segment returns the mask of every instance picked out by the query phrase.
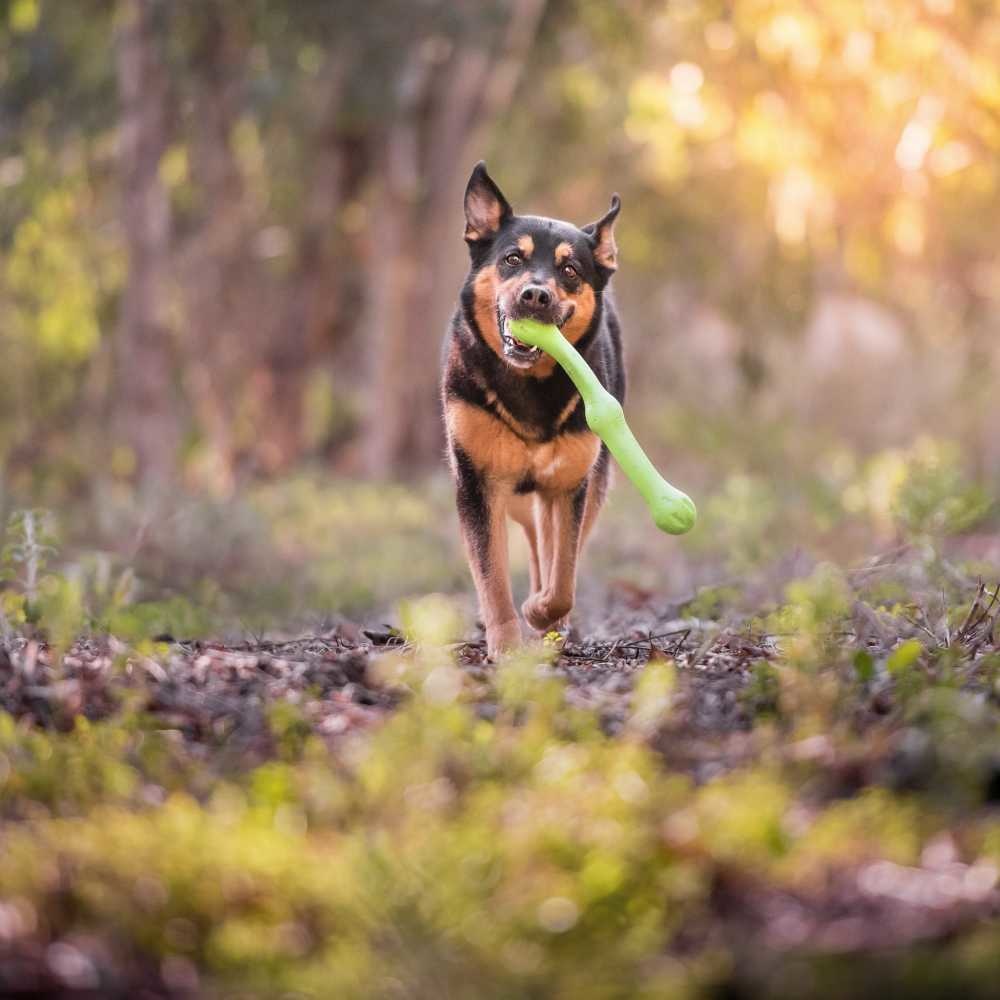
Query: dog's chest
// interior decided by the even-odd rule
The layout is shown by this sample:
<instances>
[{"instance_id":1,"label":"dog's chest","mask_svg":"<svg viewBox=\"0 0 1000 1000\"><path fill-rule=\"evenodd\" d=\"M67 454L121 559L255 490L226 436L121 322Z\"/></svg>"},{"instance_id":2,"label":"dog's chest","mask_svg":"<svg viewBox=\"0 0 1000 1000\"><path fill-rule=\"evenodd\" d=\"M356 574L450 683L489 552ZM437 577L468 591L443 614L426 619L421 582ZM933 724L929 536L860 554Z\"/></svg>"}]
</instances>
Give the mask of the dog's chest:
<instances>
[{"instance_id":1,"label":"dog's chest","mask_svg":"<svg viewBox=\"0 0 1000 1000\"><path fill-rule=\"evenodd\" d=\"M545 441L532 441L528 433L516 433L507 421L465 401L453 401L447 408L447 421L450 438L465 451L477 468L487 476L508 481L516 490L527 491L534 489L558 492L571 490L580 484L596 461L600 448L599 438L589 431L564 433Z\"/></svg>"},{"instance_id":2,"label":"dog's chest","mask_svg":"<svg viewBox=\"0 0 1000 1000\"><path fill-rule=\"evenodd\" d=\"M524 465L521 477L515 484L515 488L527 489L533 486L544 491L565 491L575 488L584 478L597 460L600 444L596 436L589 431L562 435L548 442L525 446Z\"/></svg>"}]
</instances>

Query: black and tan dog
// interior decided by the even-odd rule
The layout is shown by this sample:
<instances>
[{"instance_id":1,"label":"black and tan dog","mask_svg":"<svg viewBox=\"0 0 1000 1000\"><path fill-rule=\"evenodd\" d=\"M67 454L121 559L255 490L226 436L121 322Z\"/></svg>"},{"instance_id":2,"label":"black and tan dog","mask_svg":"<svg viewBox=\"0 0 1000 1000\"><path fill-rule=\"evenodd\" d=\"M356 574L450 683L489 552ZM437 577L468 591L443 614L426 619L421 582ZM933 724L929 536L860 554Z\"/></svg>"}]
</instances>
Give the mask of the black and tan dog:
<instances>
[{"instance_id":1,"label":"black and tan dog","mask_svg":"<svg viewBox=\"0 0 1000 1000\"><path fill-rule=\"evenodd\" d=\"M610 392L623 402L625 387L618 319L605 288L617 265L613 227L621 205L616 195L606 216L582 228L553 219L516 215L481 163L474 168L465 193L466 238L473 261L445 342L442 392L450 461L456 481L458 511L491 657L521 642L521 632L509 581L506 517L523 525L530 547L530 595L521 607L527 623L540 633L561 626L574 605L578 554L605 498L609 476L608 450L586 426L583 403L567 375L546 355L511 336L507 320L529 317L559 326Z\"/></svg>"}]
</instances>

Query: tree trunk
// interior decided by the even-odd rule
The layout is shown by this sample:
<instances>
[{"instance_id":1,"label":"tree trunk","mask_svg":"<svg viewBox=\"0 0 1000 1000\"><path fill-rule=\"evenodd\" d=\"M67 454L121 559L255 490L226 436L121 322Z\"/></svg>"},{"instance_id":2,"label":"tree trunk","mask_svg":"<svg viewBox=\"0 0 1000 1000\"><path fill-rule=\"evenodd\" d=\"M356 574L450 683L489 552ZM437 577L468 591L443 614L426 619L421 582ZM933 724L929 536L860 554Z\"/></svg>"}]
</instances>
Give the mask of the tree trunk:
<instances>
[{"instance_id":1,"label":"tree trunk","mask_svg":"<svg viewBox=\"0 0 1000 1000\"><path fill-rule=\"evenodd\" d=\"M345 202L355 195L364 175L351 160L359 153L355 139L340 123L345 78L355 62L343 46L330 53L311 96L311 115L316 124L309 137L312 154L293 267L285 294L286 305L277 315L263 354L261 377L266 386L267 418L261 430L258 449L259 462L268 472L280 471L301 457L305 444L304 398L309 371L325 361L332 328L340 317L342 287L348 270L342 235L337 232L337 221Z\"/></svg>"},{"instance_id":2,"label":"tree trunk","mask_svg":"<svg viewBox=\"0 0 1000 1000\"><path fill-rule=\"evenodd\" d=\"M511 0L505 21L509 28L490 46L482 42L482 34L458 40L444 64L434 62L434 49L417 39L398 81L396 106L381 144L381 154L374 166L376 190L368 271L366 340L371 390L364 445L367 471L377 477L404 474L438 461L443 440L437 394L440 342L448 315L454 306L464 250L460 240L462 186L472 161L468 151L475 137L486 131L510 98L544 7L544 0Z\"/></svg>"},{"instance_id":3,"label":"tree trunk","mask_svg":"<svg viewBox=\"0 0 1000 1000\"><path fill-rule=\"evenodd\" d=\"M215 492L225 494L232 490L234 469L241 443L236 437L237 415L243 403L255 348L251 338L262 318L258 310L259 281L255 280L247 247L249 232L244 179L231 143L240 112L245 48L237 37L242 27L237 5L212 3L193 9L191 26L193 41L189 74L194 96L189 139L191 178L203 207L199 227L189 238L183 261L187 305L185 329L185 375L188 392L212 457L205 471Z\"/></svg>"},{"instance_id":4,"label":"tree trunk","mask_svg":"<svg viewBox=\"0 0 1000 1000\"><path fill-rule=\"evenodd\" d=\"M173 378L174 345L165 315L169 261L170 219L168 196L159 175L159 165L169 139L169 104L168 79L159 45L158 23L166 12L162 0L123 0L123 24L117 42L117 71L121 104L120 157L123 198L123 220L128 259L128 274L122 301L116 359L116 378L120 400L118 434L131 451L136 479L144 496L154 497L176 477L179 439L178 415Z\"/></svg>"}]
</instances>

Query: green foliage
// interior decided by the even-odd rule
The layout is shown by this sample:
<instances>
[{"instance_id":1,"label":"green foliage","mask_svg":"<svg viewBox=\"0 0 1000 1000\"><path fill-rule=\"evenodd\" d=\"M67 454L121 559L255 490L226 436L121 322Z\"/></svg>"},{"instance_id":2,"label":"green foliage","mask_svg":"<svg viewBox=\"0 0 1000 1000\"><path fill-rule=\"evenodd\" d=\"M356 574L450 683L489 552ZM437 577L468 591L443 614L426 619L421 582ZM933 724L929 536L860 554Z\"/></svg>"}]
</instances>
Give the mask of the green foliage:
<instances>
[{"instance_id":1,"label":"green foliage","mask_svg":"<svg viewBox=\"0 0 1000 1000\"><path fill-rule=\"evenodd\" d=\"M159 600L141 600L134 572L129 568L117 569L108 554L90 553L57 569L52 564L58 555L52 515L43 509L19 510L11 514L1 561L12 575L15 588L0 593L0 611L7 626L28 624L36 626L56 651L65 651L85 630L108 632L129 643L146 646L163 633L183 638L203 634L210 624L207 609L178 594Z\"/></svg>"},{"instance_id":2,"label":"green foliage","mask_svg":"<svg viewBox=\"0 0 1000 1000\"><path fill-rule=\"evenodd\" d=\"M72 366L88 359L99 341L98 296L86 257L80 254L81 233L73 227L79 227L77 197L70 191L54 191L43 198L34 214L16 229L6 267L6 288L16 304L12 319L25 338L33 334L41 365L55 363Z\"/></svg>"},{"instance_id":3,"label":"green foliage","mask_svg":"<svg viewBox=\"0 0 1000 1000\"><path fill-rule=\"evenodd\" d=\"M929 819L914 801L880 788L868 788L856 797L843 802L831 804L812 824L806 839L808 847L789 859L788 866L791 871L799 864L814 865L821 859L832 865L856 864L875 859L886 859L902 865L916 865L927 831L921 829L921 825L930 825Z\"/></svg>"},{"instance_id":4,"label":"green foliage","mask_svg":"<svg viewBox=\"0 0 1000 1000\"><path fill-rule=\"evenodd\" d=\"M903 479L894 497L893 512L905 534L918 537L956 534L968 529L983 519L993 506L994 500L980 485L970 480L964 470L959 451L954 444L922 439L915 445L908 458Z\"/></svg>"},{"instance_id":5,"label":"green foliage","mask_svg":"<svg viewBox=\"0 0 1000 1000\"><path fill-rule=\"evenodd\" d=\"M51 513L41 510L19 510L12 513L7 527L6 542L0 557L5 568L12 569L18 576L27 602L37 601L39 594L39 586L49 558L55 551Z\"/></svg>"},{"instance_id":6,"label":"green foliage","mask_svg":"<svg viewBox=\"0 0 1000 1000\"><path fill-rule=\"evenodd\" d=\"M80 817L99 807L117 805L138 808L155 801L163 789L197 788L198 782L184 757L143 717L129 712L111 723L91 723L80 715L73 717L71 708L65 717L69 725L66 732L31 729L0 712L0 808L6 818L41 819L51 816Z\"/></svg>"},{"instance_id":7,"label":"green foliage","mask_svg":"<svg viewBox=\"0 0 1000 1000\"><path fill-rule=\"evenodd\" d=\"M974 480L967 473L961 450L955 442L921 436L908 450L888 449L877 454L867 461L860 473L844 490L845 507L854 512L865 512L876 526L891 527L906 539L923 540L961 533L987 518L996 500L982 483Z\"/></svg>"},{"instance_id":8,"label":"green foliage","mask_svg":"<svg viewBox=\"0 0 1000 1000\"><path fill-rule=\"evenodd\" d=\"M676 680L675 670L672 664L655 659L647 664L634 690L632 701L632 712L628 721L628 729L640 737L650 737L660 729L669 716Z\"/></svg>"},{"instance_id":9,"label":"green foliage","mask_svg":"<svg viewBox=\"0 0 1000 1000\"><path fill-rule=\"evenodd\" d=\"M81 632L86 622L86 618L81 589L77 580L62 575L48 574L42 582L36 608L35 622L43 627L50 645L57 650L65 650Z\"/></svg>"},{"instance_id":10,"label":"green foliage","mask_svg":"<svg viewBox=\"0 0 1000 1000\"><path fill-rule=\"evenodd\" d=\"M180 639L186 639L204 634L211 620L205 609L180 596L175 596L161 601L141 601L134 603L114 606L112 613L101 618L107 631L127 641L135 643L162 635L168 635Z\"/></svg>"},{"instance_id":11,"label":"green foliage","mask_svg":"<svg viewBox=\"0 0 1000 1000\"><path fill-rule=\"evenodd\" d=\"M809 578L791 582L786 589L787 603L769 618L769 628L784 638L784 650L789 661L797 666L818 667L825 665L826 657L838 647L839 632L843 629L850 607L850 592L842 573L837 567L827 564L819 566Z\"/></svg>"},{"instance_id":12,"label":"green foliage","mask_svg":"<svg viewBox=\"0 0 1000 1000\"><path fill-rule=\"evenodd\" d=\"M46 571L49 561L56 551L51 514L41 510L21 510L12 514L7 531L7 543L3 551L3 563L15 571L21 594L6 595L4 614L14 620L43 626L50 643L57 649L65 649L80 632L85 622L82 590L76 577Z\"/></svg>"},{"instance_id":13,"label":"green foliage","mask_svg":"<svg viewBox=\"0 0 1000 1000\"><path fill-rule=\"evenodd\" d=\"M412 594L436 590L452 590L464 583L465 573L452 513L443 514L452 505L450 490L444 496L441 482L419 492L404 486L346 481L329 482L314 476L300 476L290 481L265 486L252 493L251 506L266 527L271 555L296 568L296 578L288 592L271 594L283 607L334 608L347 613L371 606L375 601L391 602Z\"/></svg>"},{"instance_id":14,"label":"green foliage","mask_svg":"<svg viewBox=\"0 0 1000 1000\"><path fill-rule=\"evenodd\" d=\"M700 791L695 804L698 826L707 848L723 861L744 861L751 867L766 867L784 856L791 847L792 838L784 820L791 803L790 790L780 777L764 770L725 778L710 784Z\"/></svg>"},{"instance_id":15,"label":"green foliage","mask_svg":"<svg viewBox=\"0 0 1000 1000\"><path fill-rule=\"evenodd\" d=\"M718 619L722 614L724 609L731 607L739 595L738 589L731 586L723 585L712 587L705 587L699 590L697 596L683 607L682 612L684 616L701 619Z\"/></svg>"},{"instance_id":16,"label":"green foliage","mask_svg":"<svg viewBox=\"0 0 1000 1000\"><path fill-rule=\"evenodd\" d=\"M299 730L291 716L271 719L295 768L270 763L248 775L243 788L219 783L206 806L177 794L155 808L123 809L135 789L136 773L120 762L130 738L118 723L76 733L80 751L70 783L60 785L68 739L34 736L16 749L17 780L4 786L11 810L31 801L58 802L65 819L37 817L10 835L0 868L0 893L31 902L56 935L105 926L117 940L150 956L186 955L217 982L239 983L245 988L379 996L397 979L458 995L642 995L674 984L643 961L655 955L701 890L698 874L659 845L657 816L676 802L684 787L661 777L650 753L637 744L620 746L590 726L565 726L560 709L537 700L527 717L506 710L495 724L482 723L466 707L418 698L378 733L353 774L334 780L306 742L288 748L289 733ZM53 861L74 877L53 882L49 875Z\"/></svg>"},{"instance_id":17,"label":"green foliage","mask_svg":"<svg viewBox=\"0 0 1000 1000\"><path fill-rule=\"evenodd\" d=\"M440 647L455 641L461 633L461 623L456 614L453 602L439 594L432 594L410 601L403 602L400 611L403 632L409 640L421 646Z\"/></svg>"},{"instance_id":18,"label":"green foliage","mask_svg":"<svg viewBox=\"0 0 1000 1000\"><path fill-rule=\"evenodd\" d=\"M907 670L917 662L923 653L924 649L920 641L912 639L903 643L891 653L886 662L886 668L891 675L902 673Z\"/></svg>"},{"instance_id":19,"label":"green foliage","mask_svg":"<svg viewBox=\"0 0 1000 1000\"><path fill-rule=\"evenodd\" d=\"M690 936L713 912L724 884L797 898L879 863L919 872L929 845L988 796L998 745L994 709L970 694L933 681L931 673L901 703L897 744L859 795L830 794L831 764L859 752L863 744L844 724L843 701L880 674L873 657L835 655L834 638L849 609L847 582L829 566L788 587L788 603L775 618L790 631L775 662L757 661L744 695L756 750L730 771L697 786L652 747L670 729L690 678L677 664L653 660L640 672L619 736L606 734L594 713L574 708L551 666L560 649L540 646L509 658L490 677L490 719L482 717L482 681L456 666L449 645L456 626L455 610L438 594L408 604L403 615L409 647L381 654L370 669L408 698L381 726L329 748L310 723L310 707L280 696L265 706L265 758L216 764L213 745L189 743L137 711L138 691L104 721L89 723L65 707L66 732L40 731L0 713L0 809L8 822L0 864L0 897L20 915L12 934L48 941L101 939L112 961L130 956L166 973L180 963L210 991L360 997L396 995L401 987L419 996L697 997L728 982L742 944L723 935L709 948ZM884 674L891 682L916 671L925 646L911 639L889 653ZM971 859L998 849L995 817L960 835ZM870 746L879 747L887 734L874 731ZM688 956L682 965L671 957L680 946Z\"/></svg>"},{"instance_id":20,"label":"green foliage","mask_svg":"<svg viewBox=\"0 0 1000 1000\"><path fill-rule=\"evenodd\" d=\"M765 717L769 715L777 715L780 711L780 677L775 667L767 661L762 660L754 664L750 681L743 693L743 698L753 712L756 717Z\"/></svg>"},{"instance_id":21,"label":"green foliage","mask_svg":"<svg viewBox=\"0 0 1000 1000\"><path fill-rule=\"evenodd\" d=\"M734 475L727 478L720 491L711 497L705 507L703 528L707 537L726 552L728 564L737 572L743 572L772 556L775 551L770 533L779 521L778 505L772 486L762 478L745 475Z\"/></svg>"}]
</instances>

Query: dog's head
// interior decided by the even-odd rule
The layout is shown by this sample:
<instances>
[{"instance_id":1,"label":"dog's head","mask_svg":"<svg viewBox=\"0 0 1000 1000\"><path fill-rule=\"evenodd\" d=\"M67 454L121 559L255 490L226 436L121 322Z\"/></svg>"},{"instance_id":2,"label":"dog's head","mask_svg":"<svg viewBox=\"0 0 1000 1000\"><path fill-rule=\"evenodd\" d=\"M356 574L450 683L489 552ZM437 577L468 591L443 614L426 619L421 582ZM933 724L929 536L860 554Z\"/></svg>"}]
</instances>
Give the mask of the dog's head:
<instances>
[{"instance_id":1,"label":"dog's head","mask_svg":"<svg viewBox=\"0 0 1000 1000\"><path fill-rule=\"evenodd\" d=\"M580 228L564 221L532 216L517 216L480 161L473 170L465 194L466 239L473 263L465 289L480 333L495 353L513 368L528 372L544 360L540 349L523 344L510 334L509 319L531 318L556 325L573 344L588 331L598 308L601 294L616 267L617 250L612 230L621 205L617 195L613 195L610 210L600 220Z\"/></svg>"}]
</instances>

